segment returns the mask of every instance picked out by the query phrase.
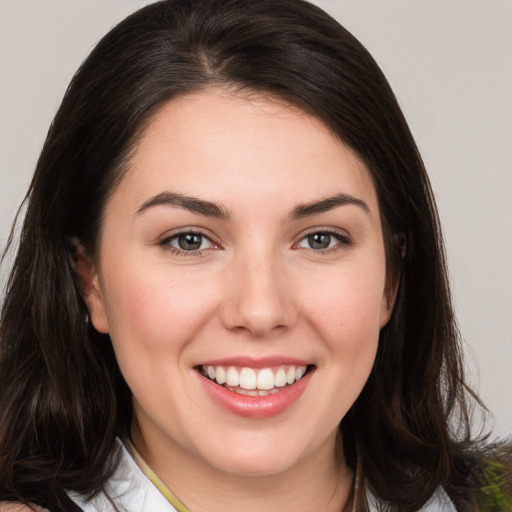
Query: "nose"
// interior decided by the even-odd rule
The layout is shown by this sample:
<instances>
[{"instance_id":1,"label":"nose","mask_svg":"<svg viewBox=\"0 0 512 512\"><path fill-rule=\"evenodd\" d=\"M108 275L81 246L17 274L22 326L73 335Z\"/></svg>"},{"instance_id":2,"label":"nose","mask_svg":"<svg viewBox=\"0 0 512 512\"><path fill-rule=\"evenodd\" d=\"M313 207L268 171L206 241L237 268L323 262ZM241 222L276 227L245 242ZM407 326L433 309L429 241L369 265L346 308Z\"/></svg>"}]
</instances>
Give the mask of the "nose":
<instances>
[{"instance_id":1,"label":"nose","mask_svg":"<svg viewBox=\"0 0 512 512\"><path fill-rule=\"evenodd\" d=\"M231 267L228 283L228 291L222 305L221 317L225 327L231 330L242 330L248 332L255 337L261 338L271 333L292 327L297 319L297 309L293 301L290 283L285 270L271 257L254 257L242 258Z\"/></svg>"}]
</instances>

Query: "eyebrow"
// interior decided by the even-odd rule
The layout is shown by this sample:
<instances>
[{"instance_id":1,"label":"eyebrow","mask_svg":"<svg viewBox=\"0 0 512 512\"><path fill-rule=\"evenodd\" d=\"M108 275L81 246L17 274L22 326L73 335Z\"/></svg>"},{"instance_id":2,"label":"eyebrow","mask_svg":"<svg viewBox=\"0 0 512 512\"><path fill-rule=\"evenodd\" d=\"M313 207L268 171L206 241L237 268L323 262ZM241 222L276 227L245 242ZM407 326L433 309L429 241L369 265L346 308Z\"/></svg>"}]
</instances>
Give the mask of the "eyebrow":
<instances>
[{"instance_id":1,"label":"eyebrow","mask_svg":"<svg viewBox=\"0 0 512 512\"><path fill-rule=\"evenodd\" d=\"M177 193L165 191L145 201L137 211L137 216L150 208L158 206L167 206L183 208L195 213L210 217L221 219L228 219L230 216L229 211L224 207L215 203L193 197L187 196Z\"/></svg>"},{"instance_id":2,"label":"eyebrow","mask_svg":"<svg viewBox=\"0 0 512 512\"><path fill-rule=\"evenodd\" d=\"M291 214L291 218L295 220L309 216L325 212L340 206L350 205L354 205L360 208L371 217L371 211L368 205L364 201L347 194L341 193L334 196L326 198L322 200L299 205L294 208Z\"/></svg>"},{"instance_id":3,"label":"eyebrow","mask_svg":"<svg viewBox=\"0 0 512 512\"><path fill-rule=\"evenodd\" d=\"M201 215L226 220L230 218L230 213L224 206L208 201L188 196L173 192L165 191L145 201L136 213L138 215L153 207L162 206L180 207ZM334 196L326 198L322 200L298 205L292 211L289 217L294 220L325 212L341 206L350 205L354 205L360 208L371 217L371 210L365 202L348 194L341 193Z\"/></svg>"}]
</instances>

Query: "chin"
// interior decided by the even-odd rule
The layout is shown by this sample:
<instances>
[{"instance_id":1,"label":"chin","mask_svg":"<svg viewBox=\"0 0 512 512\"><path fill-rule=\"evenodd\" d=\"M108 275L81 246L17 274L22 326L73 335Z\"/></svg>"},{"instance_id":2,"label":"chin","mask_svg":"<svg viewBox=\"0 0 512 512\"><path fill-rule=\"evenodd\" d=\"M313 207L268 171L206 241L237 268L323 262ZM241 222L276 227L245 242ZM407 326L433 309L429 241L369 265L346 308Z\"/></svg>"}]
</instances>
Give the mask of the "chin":
<instances>
[{"instance_id":1,"label":"chin","mask_svg":"<svg viewBox=\"0 0 512 512\"><path fill-rule=\"evenodd\" d=\"M282 474L299 465L308 457L309 444L302 442L295 442L289 437L279 436L279 439L273 439L263 435L254 435L237 440L231 439L231 442L221 443L212 450L213 443L209 445L208 453L203 452L204 457L212 468L232 476L251 477L261 477Z\"/></svg>"},{"instance_id":2,"label":"chin","mask_svg":"<svg viewBox=\"0 0 512 512\"><path fill-rule=\"evenodd\" d=\"M284 459L281 457L270 460L265 455L252 458L241 458L224 461L222 465L216 464L216 469L233 476L240 477L254 478L261 477L273 476L284 473L296 465L298 460Z\"/></svg>"}]
</instances>

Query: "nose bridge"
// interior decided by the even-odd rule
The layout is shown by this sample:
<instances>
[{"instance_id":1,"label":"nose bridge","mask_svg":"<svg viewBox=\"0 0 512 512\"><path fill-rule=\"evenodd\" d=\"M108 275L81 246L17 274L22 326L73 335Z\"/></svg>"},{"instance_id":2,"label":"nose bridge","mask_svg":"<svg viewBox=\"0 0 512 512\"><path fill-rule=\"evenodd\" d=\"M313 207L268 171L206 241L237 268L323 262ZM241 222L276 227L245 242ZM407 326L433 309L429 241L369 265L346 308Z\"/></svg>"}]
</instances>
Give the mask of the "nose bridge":
<instances>
[{"instance_id":1,"label":"nose bridge","mask_svg":"<svg viewBox=\"0 0 512 512\"><path fill-rule=\"evenodd\" d=\"M234 258L230 283L231 288L224 310L224 320L228 328L242 328L248 330L254 335L261 336L279 327L289 327L294 321L296 315L289 289L286 284L286 273L280 257L272 248L266 247L254 248L248 253L240 254Z\"/></svg>"}]
</instances>

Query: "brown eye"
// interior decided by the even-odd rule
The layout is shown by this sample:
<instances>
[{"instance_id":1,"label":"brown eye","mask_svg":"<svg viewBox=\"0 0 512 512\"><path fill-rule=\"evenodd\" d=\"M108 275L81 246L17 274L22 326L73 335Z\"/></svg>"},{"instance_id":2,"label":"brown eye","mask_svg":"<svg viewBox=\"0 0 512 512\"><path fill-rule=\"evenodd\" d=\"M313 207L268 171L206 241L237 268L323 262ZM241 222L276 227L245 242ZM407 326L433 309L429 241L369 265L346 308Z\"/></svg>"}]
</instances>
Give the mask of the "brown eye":
<instances>
[{"instance_id":1,"label":"brown eye","mask_svg":"<svg viewBox=\"0 0 512 512\"><path fill-rule=\"evenodd\" d=\"M322 231L318 231L316 232L312 232L299 241L298 247L318 251L325 251L331 249L341 248L351 245L351 241L349 237L338 232Z\"/></svg>"},{"instance_id":2,"label":"brown eye","mask_svg":"<svg viewBox=\"0 0 512 512\"><path fill-rule=\"evenodd\" d=\"M308 236L307 239L310 248L317 250L328 249L326 248L330 247L332 237L330 234L324 233L315 233Z\"/></svg>"},{"instance_id":3,"label":"brown eye","mask_svg":"<svg viewBox=\"0 0 512 512\"><path fill-rule=\"evenodd\" d=\"M203 236L199 234L190 233L188 234L182 234L177 236L176 239L178 245L181 250L190 251L196 250L200 249L203 241Z\"/></svg>"},{"instance_id":4,"label":"brown eye","mask_svg":"<svg viewBox=\"0 0 512 512\"><path fill-rule=\"evenodd\" d=\"M185 232L176 234L161 241L159 245L169 248L178 252L198 252L214 247L213 242L206 236L201 233L195 232Z\"/></svg>"}]
</instances>

